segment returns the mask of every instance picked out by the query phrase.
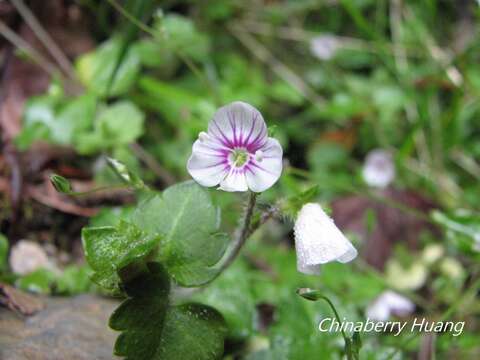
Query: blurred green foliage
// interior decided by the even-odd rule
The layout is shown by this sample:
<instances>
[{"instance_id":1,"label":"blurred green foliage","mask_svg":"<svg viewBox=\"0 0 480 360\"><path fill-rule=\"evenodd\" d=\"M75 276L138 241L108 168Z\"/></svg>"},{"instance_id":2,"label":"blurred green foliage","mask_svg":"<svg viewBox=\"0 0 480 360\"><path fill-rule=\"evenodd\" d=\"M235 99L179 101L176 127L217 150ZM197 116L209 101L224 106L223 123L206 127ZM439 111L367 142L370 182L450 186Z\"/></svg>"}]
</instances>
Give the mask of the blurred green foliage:
<instances>
[{"instance_id":1,"label":"blurred green foliage","mask_svg":"<svg viewBox=\"0 0 480 360\"><path fill-rule=\"evenodd\" d=\"M297 274L293 249L271 239L287 236L288 228L277 222L261 231L247 246L247 255L194 298L218 309L225 318L233 344L226 356L254 359L297 359L336 358L343 351L339 335L316 332L318 320L330 311L321 303L308 303L294 296L296 287L318 288L330 296L349 320L363 320L366 307L384 290L398 284L398 276L408 274L414 264L426 276L414 298L427 296L427 303L416 304L423 315L435 316L465 295L465 285L479 276L480 188L480 108L479 104L480 84L478 27L479 8L475 2L415 1L390 2L366 0L241 2L236 0L209 0L198 2L176 0L154 5L155 11L136 15L149 29L131 32L131 23L101 1L81 1L85 8L98 10L98 47L75 60L75 73L84 90L72 96L56 78L46 94L29 99L23 118L23 130L16 140L19 149L26 149L38 140L72 147L93 166L97 182L113 183L117 180L101 164L105 154L118 159L155 186L167 187L149 167L144 166L129 144L140 143L162 168L179 181L189 178L185 166L198 133L204 130L217 107L234 100L247 101L259 109L284 148L287 161L280 183L260 197L263 202L286 198L284 211L292 218L302 203L294 200L329 201L349 193L366 194L368 190L361 177L362 162L369 150L379 147L392 151L397 169L394 188L411 189L433 200L441 211L424 215L439 226L437 234L421 237L421 248L438 243L445 253L443 261L426 264L420 252L414 254L403 245L396 249L384 275L352 265L328 264L318 278ZM192 261L192 268L173 271L187 284L198 274L190 269L208 264L218 255L208 246L212 233L220 230L214 220L213 202L223 208L223 229L232 230L240 210L238 196L211 192L212 198L191 205L209 225L201 234L173 234L162 256L175 269L177 252ZM160 194L135 212L131 207L104 209L89 224L94 227L105 226L114 233L121 223L136 216L146 229L157 228L163 231L174 212L157 222L148 217L180 202ZM420 336L409 342L407 333L395 338L388 334L363 334L362 359L383 359L398 350L405 359L420 347ZM440 335L436 341L439 357L467 358L478 351L478 323L459 337ZM311 50L313 37L333 34L336 46L327 59L318 59ZM52 279L45 273L34 273L20 281L22 288L49 289ZM68 270L56 286L61 293L80 292L70 277L83 279L83 270ZM182 249L182 241L196 240L198 246L205 246L204 258L194 259ZM458 318L478 317L478 300L467 301ZM273 307L273 319L265 326L261 304ZM108 25L111 18L118 19L114 32ZM408 296L414 281L407 281ZM0 237L0 268L2 263L2 246ZM108 269L115 278L117 269ZM369 218L371 228L377 219ZM314 187L319 193L308 192Z\"/></svg>"}]
</instances>

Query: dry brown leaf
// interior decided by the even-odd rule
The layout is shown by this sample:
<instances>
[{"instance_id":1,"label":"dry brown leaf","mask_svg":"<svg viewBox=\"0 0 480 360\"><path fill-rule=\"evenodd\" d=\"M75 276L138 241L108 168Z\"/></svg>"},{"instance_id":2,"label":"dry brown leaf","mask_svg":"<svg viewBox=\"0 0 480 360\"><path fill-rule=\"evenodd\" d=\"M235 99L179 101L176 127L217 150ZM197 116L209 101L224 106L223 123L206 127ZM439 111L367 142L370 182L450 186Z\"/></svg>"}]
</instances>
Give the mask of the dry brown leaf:
<instances>
[{"instance_id":1,"label":"dry brown leaf","mask_svg":"<svg viewBox=\"0 0 480 360\"><path fill-rule=\"evenodd\" d=\"M26 293L11 286L6 284L0 283L0 305L3 305L10 309L10 310L15 311L27 316L32 315L44 308L44 304L38 299Z\"/></svg>"}]
</instances>

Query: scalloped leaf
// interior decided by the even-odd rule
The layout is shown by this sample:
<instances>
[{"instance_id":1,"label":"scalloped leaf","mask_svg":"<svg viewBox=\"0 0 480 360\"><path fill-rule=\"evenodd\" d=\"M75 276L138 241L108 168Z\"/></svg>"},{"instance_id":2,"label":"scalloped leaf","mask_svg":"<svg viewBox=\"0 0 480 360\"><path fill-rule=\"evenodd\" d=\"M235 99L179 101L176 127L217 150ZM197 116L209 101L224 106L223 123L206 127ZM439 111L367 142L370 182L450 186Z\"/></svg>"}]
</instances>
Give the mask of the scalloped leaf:
<instances>
[{"instance_id":1,"label":"scalloped leaf","mask_svg":"<svg viewBox=\"0 0 480 360\"><path fill-rule=\"evenodd\" d=\"M162 235L156 259L164 265L170 275L175 281L183 286L197 286L207 281L217 272L213 267L224 254L228 241L228 235L219 232L220 220L220 211L213 203L207 191L193 181L187 181L170 187L161 194L154 193L140 204L132 217L133 222L139 227L150 233L157 233Z\"/></svg>"},{"instance_id":2,"label":"scalloped leaf","mask_svg":"<svg viewBox=\"0 0 480 360\"><path fill-rule=\"evenodd\" d=\"M109 324L112 329L122 332L115 343L115 355L125 357L130 360L141 360L145 359L158 360L212 360L219 359L223 356L224 339L226 332L226 326L222 317L216 310L208 306L195 303L191 303L175 306L169 306L170 279L163 266L158 263L148 263L146 271L125 285L125 290L129 297L112 314Z\"/></svg>"},{"instance_id":3,"label":"scalloped leaf","mask_svg":"<svg viewBox=\"0 0 480 360\"><path fill-rule=\"evenodd\" d=\"M115 291L119 290L120 277L118 276L117 272L126 266L147 256L159 242L161 237L155 233L147 233L141 230L137 226L122 220L116 227L110 226L83 228L82 233L82 241L86 258L94 273L91 279L107 290Z\"/></svg>"}]
</instances>

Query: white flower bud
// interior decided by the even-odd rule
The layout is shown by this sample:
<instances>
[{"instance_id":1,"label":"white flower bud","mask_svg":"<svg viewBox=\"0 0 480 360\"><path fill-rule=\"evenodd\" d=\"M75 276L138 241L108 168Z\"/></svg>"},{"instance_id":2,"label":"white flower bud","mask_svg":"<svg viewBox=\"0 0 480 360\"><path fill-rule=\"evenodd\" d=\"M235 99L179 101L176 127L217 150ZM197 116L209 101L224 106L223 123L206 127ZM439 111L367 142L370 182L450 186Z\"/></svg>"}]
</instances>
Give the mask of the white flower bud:
<instances>
[{"instance_id":1,"label":"white flower bud","mask_svg":"<svg viewBox=\"0 0 480 360\"><path fill-rule=\"evenodd\" d=\"M319 204L313 203L309 203L304 205L300 211L294 226L295 240L295 244L297 256L297 268L299 272L310 274L318 274L320 269L320 265L333 261L338 261L344 263L351 261L357 256L357 251L350 242L343 234L334 223L332 219L325 213Z\"/></svg>"}]
</instances>

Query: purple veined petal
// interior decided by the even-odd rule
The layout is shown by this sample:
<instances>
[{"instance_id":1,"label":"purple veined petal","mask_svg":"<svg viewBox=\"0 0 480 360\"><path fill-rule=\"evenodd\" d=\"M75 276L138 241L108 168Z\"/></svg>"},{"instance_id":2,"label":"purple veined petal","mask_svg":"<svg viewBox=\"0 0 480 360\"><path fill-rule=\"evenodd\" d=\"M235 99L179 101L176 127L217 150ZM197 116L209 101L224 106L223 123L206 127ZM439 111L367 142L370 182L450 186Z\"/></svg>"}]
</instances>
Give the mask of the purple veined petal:
<instances>
[{"instance_id":1,"label":"purple veined petal","mask_svg":"<svg viewBox=\"0 0 480 360\"><path fill-rule=\"evenodd\" d=\"M187 170L196 182L203 186L211 187L219 184L228 174L230 167L225 156L222 156L220 152L204 150L205 146L199 139L194 144L192 154L187 163Z\"/></svg>"},{"instance_id":2,"label":"purple veined petal","mask_svg":"<svg viewBox=\"0 0 480 360\"><path fill-rule=\"evenodd\" d=\"M208 128L208 132L216 141L220 142L225 146L231 148L237 148L241 147L250 149L253 146L258 148L264 145L267 138L267 130L265 122L260 112L250 105L243 102L237 101L220 108L215 114Z\"/></svg>"},{"instance_id":3,"label":"purple veined petal","mask_svg":"<svg viewBox=\"0 0 480 360\"><path fill-rule=\"evenodd\" d=\"M262 148L258 149L262 152L261 161L253 159L246 166L246 179L249 189L254 192L261 192L271 187L280 177L282 170L282 156L283 152L281 146L277 140L269 137Z\"/></svg>"},{"instance_id":4,"label":"purple veined petal","mask_svg":"<svg viewBox=\"0 0 480 360\"><path fill-rule=\"evenodd\" d=\"M236 192L247 191L248 189L245 173L243 170L234 169L232 168L224 179L220 183L219 189L230 192Z\"/></svg>"},{"instance_id":5,"label":"purple veined petal","mask_svg":"<svg viewBox=\"0 0 480 360\"><path fill-rule=\"evenodd\" d=\"M193 145L192 149L192 153L196 153L195 152L213 156L220 156L227 159L229 153L230 153L231 149L225 146L211 137L208 137L208 140L204 140L198 139Z\"/></svg>"}]
</instances>

